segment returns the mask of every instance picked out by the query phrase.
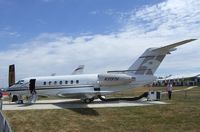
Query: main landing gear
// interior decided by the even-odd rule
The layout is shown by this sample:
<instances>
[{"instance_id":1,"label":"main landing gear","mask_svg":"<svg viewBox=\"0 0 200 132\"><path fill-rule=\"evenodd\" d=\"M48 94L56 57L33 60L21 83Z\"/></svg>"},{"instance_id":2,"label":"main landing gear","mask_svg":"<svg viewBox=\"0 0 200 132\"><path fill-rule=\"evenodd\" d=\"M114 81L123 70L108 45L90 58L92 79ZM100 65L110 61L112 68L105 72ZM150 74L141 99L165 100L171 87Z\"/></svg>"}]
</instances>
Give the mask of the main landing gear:
<instances>
[{"instance_id":1,"label":"main landing gear","mask_svg":"<svg viewBox=\"0 0 200 132\"><path fill-rule=\"evenodd\" d=\"M18 104L23 104L24 103L21 95L17 96L18 95L13 95L12 98L12 102L16 102Z\"/></svg>"},{"instance_id":2,"label":"main landing gear","mask_svg":"<svg viewBox=\"0 0 200 132\"><path fill-rule=\"evenodd\" d=\"M88 104L94 101L94 98L83 98L85 99L81 99L81 101L87 104Z\"/></svg>"}]
</instances>

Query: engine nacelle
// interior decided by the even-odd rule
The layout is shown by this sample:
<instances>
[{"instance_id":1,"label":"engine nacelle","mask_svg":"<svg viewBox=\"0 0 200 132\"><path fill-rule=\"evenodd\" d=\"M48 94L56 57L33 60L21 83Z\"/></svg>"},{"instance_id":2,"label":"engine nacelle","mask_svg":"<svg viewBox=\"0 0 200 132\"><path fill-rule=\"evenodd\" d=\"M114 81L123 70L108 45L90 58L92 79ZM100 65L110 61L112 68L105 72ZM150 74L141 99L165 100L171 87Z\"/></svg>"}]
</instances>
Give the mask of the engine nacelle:
<instances>
[{"instance_id":1,"label":"engine nacelle","mask_svg":"<svg viewBox=\"0 0 200 132\"><path fill-rule=\"evenodd\" d=\"M121 85L130 83L136 79L132 77L124 74L99 74L98 77L99 85L102 86L110 86Z\"/></svg>"}]
</instances>

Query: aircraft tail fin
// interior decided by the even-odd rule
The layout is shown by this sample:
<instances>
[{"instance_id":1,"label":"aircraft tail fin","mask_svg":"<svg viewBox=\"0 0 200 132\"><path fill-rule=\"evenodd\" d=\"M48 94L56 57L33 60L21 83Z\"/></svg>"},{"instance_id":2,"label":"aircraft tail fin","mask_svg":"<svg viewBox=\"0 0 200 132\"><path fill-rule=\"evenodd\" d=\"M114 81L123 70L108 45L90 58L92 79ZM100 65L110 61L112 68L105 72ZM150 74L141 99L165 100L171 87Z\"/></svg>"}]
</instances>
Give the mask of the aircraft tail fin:
<instances>
[{"instance_id":1,"label":"aircraft tail fin","mask_svg":"<svg viewBox=\"0 0 200 132\"><path fill-rule=\"evenodd\" d=\"M158 48L150 48L145 51L142 55L142 56L139 57L134 64L130 66L128 70L135 70L134 74L145 75L153 75L156 71L159 66L167 54L170 54L171 52L176 50L176 47L190 42L195 40L197 39L188 39L190 40L186 40L182 41L172 44L162 47Z\"/></svg>"},{"instance_id":2,"label":"aircraft tail fin","mask_svg":"<svg viewBox=\"0 0 200 132\"><path fill-rule=\"evenodd\" d=\"M13 64L14 65L9 65L9 72L8 81L9 87L15 84L15 65Z\"/></svg>"},{"instance_id":3,"label":"aircraft tail fin","mask_svg":"<svg viewBox=\"0 0 200 132\"><path fill-rule=\"evenodd\" d=\"M84 70L84 65L80 65L72 72L72 76L73 75L83 74Z\"/></svg>"},{"instance_id":4,"label":"aircraft tail fin","mask_svg":"<svg viewBox=\"0 0 200 132\"><path fill-rule=\"evenodd\" d=\"M108 73L124 73L128 74L145 75L153 75L156 71L159 66L167 54L170 54L171 52L176 50L176 47L190 42L195 40L197 39L190 39L182 41L172 44L163 47L155 48L150 48L145 51L128 69L129 70L119 71L108 71Z\"/></svg>"}]
</instances>

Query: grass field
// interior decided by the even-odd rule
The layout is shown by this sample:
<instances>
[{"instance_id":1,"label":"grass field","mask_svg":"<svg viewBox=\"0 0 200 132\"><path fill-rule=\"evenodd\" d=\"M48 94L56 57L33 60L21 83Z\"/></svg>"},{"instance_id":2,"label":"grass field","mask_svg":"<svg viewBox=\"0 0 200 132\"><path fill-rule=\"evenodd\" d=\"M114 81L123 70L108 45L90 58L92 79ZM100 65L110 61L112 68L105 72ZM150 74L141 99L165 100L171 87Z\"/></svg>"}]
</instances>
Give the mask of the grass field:
<instances>
[{"instance_id":1,"label":"grass field","mask_svg":"<svg viewBox=\"0 0 200 132\"><path fill-rule=\"evenodd\" d=\"M187 91L187 97L184 92L173 93L172 100L168 101L166 95L162 96L162 100L167 102L171 104L165 105L159 105L140 107L109 108L85 109L72 109L50 110L39 110L17 111L3 111L9 121L14 132L55 132L78 131L85 131L89 132L98 131L131 131L154 132L158 131L161 132L165 131L180 132L186 131L191 132L196 132L200 131L200 87ZM115 94L114 96L134 95L138 95L143 92L149 88L142 88L137 90L124 92L125 93ZM161 90L164 88L155 88Z\"/></svg>"}]
</instances>

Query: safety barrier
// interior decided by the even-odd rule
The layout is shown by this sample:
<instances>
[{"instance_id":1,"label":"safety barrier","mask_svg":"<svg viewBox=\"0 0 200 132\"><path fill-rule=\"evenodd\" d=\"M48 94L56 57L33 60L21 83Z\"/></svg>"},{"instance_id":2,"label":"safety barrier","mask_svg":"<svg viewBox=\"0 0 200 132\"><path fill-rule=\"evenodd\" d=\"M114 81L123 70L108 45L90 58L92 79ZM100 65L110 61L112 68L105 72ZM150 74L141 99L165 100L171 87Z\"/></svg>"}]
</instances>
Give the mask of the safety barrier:
<instances>
[{"instance_id":1,"label":"safety barrier","mask_svg":"<svg viewBox=\"0 0 200 132\"><path fill-rule=\"evenodd\" d=\"M0 110L0 132L12 132L11 128L8 122L5 118L2 112Z\"/></svg>"}]
</instances>

